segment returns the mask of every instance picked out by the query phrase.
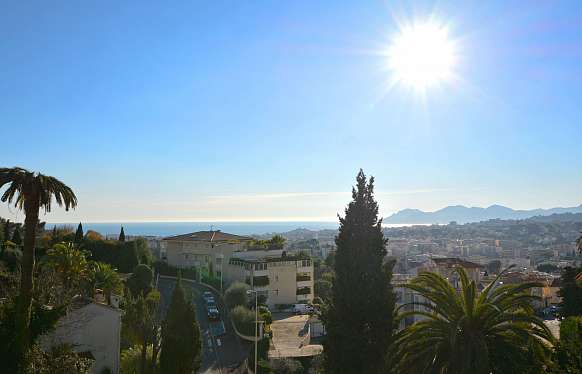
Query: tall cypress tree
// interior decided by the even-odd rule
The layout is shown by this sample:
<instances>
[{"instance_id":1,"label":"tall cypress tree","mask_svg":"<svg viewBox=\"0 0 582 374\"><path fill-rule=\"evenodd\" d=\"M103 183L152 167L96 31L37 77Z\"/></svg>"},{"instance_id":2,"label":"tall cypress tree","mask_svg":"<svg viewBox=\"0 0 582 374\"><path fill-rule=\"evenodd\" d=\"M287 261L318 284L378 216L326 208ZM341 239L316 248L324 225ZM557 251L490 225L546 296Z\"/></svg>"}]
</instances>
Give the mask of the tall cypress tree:
<instances>
[{"instance_id":1,"label":"tall cypress tree","mask_svg":"<svg viewBox=\"0 0 582 374\"><path fill-rule=\"evenodd\" d=\"M81 243L83 239L84 235L82 224L80 221L76 232L74 242L77 244Z\"/></svg>"},{"instance_id":2,"label":"tall cypress tree","mask_svg":"<svg viewBox=\"0 0 582 374\"><path fill-rule=\"evenodd\" d=\"M162 327L162 340L160 358L160 368L162 374L189 374L198 370L200 366L200 357L201 349L200 330L196 318L196 312L193 304L187 300L181 284L180 276L173 292L171 303L165 320Z\"/></svg>"},{"instance_id":3,"label":"tall cypress tree","mask_svg":"<svg viewBox=\"0 0 582 374\"><path fill-rule=\"evenodd\" d=\"M345 212L345 217L339 217L340 224L339 233L336 238L335 275L333 282L331 303L323 315L327 333L324 346L326 373L386 373L386 356L394 329L393 320L395 297L390 283L392 275L393 262L383 265L386 252L386 240L382 234L381 222L378 218L378 206L373 196L374 177L367 182L365 175L361 169L357 176L357 185L352 191L352 199Z\"/></svg>"},{"instance_id":4,"label":"tall cypress tree","mask_svg":"<svg viewBox=\"0 0 582 374\"><path fill-rule=\"evenodd\" d=\"M563 299L560 304L561 308L560 314L564 317L577 316L582 316L582 288L579 284L578 278L579 274L582 274L582 267L578 268L574 267L567 267L562 270L561 279L561 287L557 295Z\"/></svg>"},{"instance_id":5,"label":"tall cypress tree","mask_svg":"<svg viewBox=\"0 0 582 374\"><path fill-rule=\"evenodd\" d=\"M118 240L122 242L125 242L125 235L123 226L122 225Z\"/></svg>"}]
</instances>

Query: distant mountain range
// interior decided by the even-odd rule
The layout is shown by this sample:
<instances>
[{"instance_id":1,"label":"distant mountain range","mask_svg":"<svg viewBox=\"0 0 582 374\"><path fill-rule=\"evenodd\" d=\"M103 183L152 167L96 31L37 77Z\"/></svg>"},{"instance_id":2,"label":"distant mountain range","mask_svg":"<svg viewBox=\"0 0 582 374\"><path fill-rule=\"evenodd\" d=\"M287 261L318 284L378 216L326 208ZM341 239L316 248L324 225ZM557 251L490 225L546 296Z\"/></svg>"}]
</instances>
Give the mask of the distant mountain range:
<instances>
[{"instance_id":1,"label":"distant mountain range","mask_svg":"<svg viewBox=\"0 0 582 374\"><path fill-rule=\"evenodd\" d=\"M464 223L484 221L492 219L525 219L538 216L549 216L554 214L573 213L582 213L582 204L576 207L524 210L516 210L500 205L493 205L486 208L476 207L466 207L461 205L451 206L432 212L426 212L416 209L405 209L391 215L383 220L383 224L446 224L454 221L460 224Z\"/></svg>"}]
</instances>

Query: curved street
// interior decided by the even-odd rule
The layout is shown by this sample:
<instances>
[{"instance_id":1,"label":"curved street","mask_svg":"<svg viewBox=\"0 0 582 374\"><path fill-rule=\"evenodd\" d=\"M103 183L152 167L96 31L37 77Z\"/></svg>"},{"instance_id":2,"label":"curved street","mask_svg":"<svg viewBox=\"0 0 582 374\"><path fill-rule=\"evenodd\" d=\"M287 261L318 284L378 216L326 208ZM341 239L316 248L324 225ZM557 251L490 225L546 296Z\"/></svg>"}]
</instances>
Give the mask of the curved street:
<instances>
[{"instance_id":1,"label":"curved street","mask_svg":"<svg viewBox=\"0 0 582 374\"><path fill-rule=\"evenodd\" d=\"M234 332L225 314L226 309L221 299L213 292L220 312L220 321L209 321L205 301L202 297L203 292L212 290L198 283L188 280L182 279L184 290L192 296L192 300L196 308L197 319L200 327L203 351L201 356L202 362L199 372L207 374L214 373L234 373L241 363L246 359L251 348L251 344L239 338ZM171 299L172 293L177 280L168 277L159 277L158 286L161 296L161 308L164 316Z\"/></svg>"}]
</instances>

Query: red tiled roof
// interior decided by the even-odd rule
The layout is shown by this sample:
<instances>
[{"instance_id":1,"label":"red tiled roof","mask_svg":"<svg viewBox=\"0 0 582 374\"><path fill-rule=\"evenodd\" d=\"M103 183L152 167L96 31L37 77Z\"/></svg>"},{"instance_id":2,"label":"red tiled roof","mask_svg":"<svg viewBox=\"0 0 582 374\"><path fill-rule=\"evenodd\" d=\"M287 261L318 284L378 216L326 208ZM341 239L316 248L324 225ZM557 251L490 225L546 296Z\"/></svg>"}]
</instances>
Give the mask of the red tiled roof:
<instances>
[{"instance_id":1,"label":"red tiled roof","mask_svg":"<svg viewBox=\"0 0 582 374\"><path fill-rule=\"evenodd\" d=\"M247 236L242 236L226 233L219 231L200 231L197 232L179 235L164 238L163 240L168 241L192 241L213 242L236 241L249 241L254 239Z\"/></svg>"}]
</instances>

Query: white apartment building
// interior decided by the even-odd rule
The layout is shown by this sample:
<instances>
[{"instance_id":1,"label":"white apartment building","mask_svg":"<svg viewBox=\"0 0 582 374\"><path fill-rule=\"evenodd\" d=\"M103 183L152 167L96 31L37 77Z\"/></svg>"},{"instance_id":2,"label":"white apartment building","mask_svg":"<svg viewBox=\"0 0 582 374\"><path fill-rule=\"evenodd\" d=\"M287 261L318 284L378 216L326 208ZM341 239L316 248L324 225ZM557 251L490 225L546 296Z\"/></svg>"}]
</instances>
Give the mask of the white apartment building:
<instances>
[{"instance_id":1,"label":"white apartment building","mask_svg":"<svg viewBox=\"0 0 582 374\"><path fill-rule=\"evenodd\" d=\"M304 254L291 254L279 249L280 250L257 250L234 252L231 256L224 274L227 284L237 281L247 283L260 295L266 297L266 302L269 307L299 303L309 303L313 301L314 295L314 275L313 262L309 256Z\"/></svg>"},{"instance_id":2,"label":"white apartment building","mask_svg":"<svg viewBox=\"0 0 582 374\"><path fill-rule=\"evenodd\" d=\"M253 238L245 236L241 236L222 232L218 230L203 231L162 238L160 251L161 257L166 260L168 264L180 268L195 268L208 271L212 269L216 276L220 278L223 272L223 264L228 264L233 252L246 250Z\"/></svg>"}]
</instances>

